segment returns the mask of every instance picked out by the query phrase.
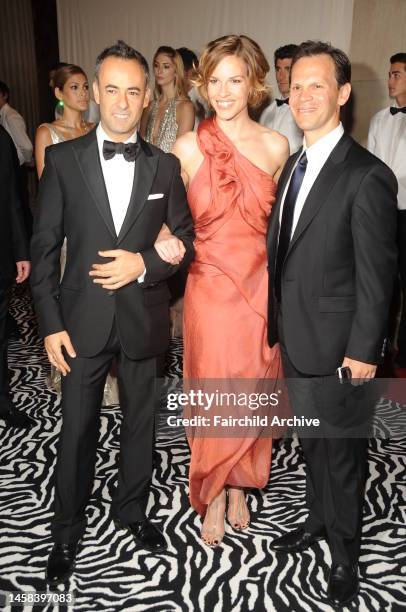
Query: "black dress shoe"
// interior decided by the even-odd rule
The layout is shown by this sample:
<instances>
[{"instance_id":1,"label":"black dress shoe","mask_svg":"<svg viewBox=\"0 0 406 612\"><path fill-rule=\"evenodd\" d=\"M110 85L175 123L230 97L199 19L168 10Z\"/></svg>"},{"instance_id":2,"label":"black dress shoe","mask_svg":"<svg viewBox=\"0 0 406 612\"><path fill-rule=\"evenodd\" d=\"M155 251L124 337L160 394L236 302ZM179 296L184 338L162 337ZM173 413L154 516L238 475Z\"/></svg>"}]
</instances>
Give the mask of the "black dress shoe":
<instances>
[{"instance_id":1,"label":"black dress shoe","mask_svg":"<svg viewBox=\"0 0 406 612\"><path fill-rule=\"evenodd\" d=\"M154 524L150 522L148 518L146 518L142 521L137 521L127 525L122 524L119 520L115 519L114 520L116 527L126 529L133 535L135 542L139 547L146 549L152 552L160 552L167 549L167 545L163 535Z\"/></svg>"},{"instance_id":2,"label":"black dress shoe","mask_svg":"<svg viewBox=\"0 0 406 612\"><path fill-rule=\"evenodd\" d=\"M48 559L46 574L46 581L51 586L55 586L60 583L65 583L71 576L74 570L77 551L78 543L55 543Z\"/></svg>"},{"instance_id":3,"label":"black dress shoe","mask_svg":"<svg viewBox=\"0 0 406 612\"><path fill-rule=\"evenodd\" d=\"M359 590L358 567L341 564L333 564L331 568L328 582L327 595L329 603L334 607L339 607L349 603L358 595Z\"/></svg>"},{"instance_id":4,"label":"black dress shoe","mask_svg":"<svg viewBox=\"0 0 406 612\"><path fill-rule=\"evenodd\" d=\"M270 545L271 549L277 552L285 552L289 553L300 552L306 549L316 542L325 539L325 535L324 532L320 532L313 534L306 531L302 528L299 528L274 540Z\"/></svg>"},{"instance_id":5,"label":"black dress shoe","mask_svg":"<svg viewBox=\"0 0 406 612\"><path fill-rule=\"evenodd\" d=\"M0 412L0 419L3 419L8 426L19 428L31 428L34 423L30 418L20 412L11 405L10 405L6 412Z\"/></svg>"}]
</instances>

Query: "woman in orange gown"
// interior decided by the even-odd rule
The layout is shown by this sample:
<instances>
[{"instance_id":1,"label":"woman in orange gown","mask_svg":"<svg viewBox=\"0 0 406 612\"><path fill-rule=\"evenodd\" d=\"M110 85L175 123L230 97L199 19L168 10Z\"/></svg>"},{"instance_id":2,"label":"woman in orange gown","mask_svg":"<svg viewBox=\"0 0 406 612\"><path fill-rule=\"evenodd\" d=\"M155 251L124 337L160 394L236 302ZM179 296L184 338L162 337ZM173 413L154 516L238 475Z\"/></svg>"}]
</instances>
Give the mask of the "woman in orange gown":
<instances>
[{"instance_id":1,"label":"woman in orange gown","mask_svg":"<svg viewBox=\"0 0 406 612\"><path fill-rule=\"evenodd\" d=\"M279 349L267 345L267 296L268 286L266 244L265 238L268 219L275 197L276 181L289 153L287 141L284 137L252 121L248 114L248 104L260 104L267 91L265 80L269 65L257 43L247 37L231 35L209 43L199 62L197 82L215 113L215 117L201 123L196 133L188 133L178 140L173 150L180 160L190 206L195 223L195 259L190 268L184 302L184 378L202 381L209 379L256 379L275 378L280 375ZM227 519L235 529L245 529L249 523L244 487L264 487L269 477L272 440L268 438L203 438L196 433L188 436L191 449L190 479L190 502L203 517L202 538L210 546L218 546L224 535L224 522L228 496Z\"/></svg>"}]
</instances>

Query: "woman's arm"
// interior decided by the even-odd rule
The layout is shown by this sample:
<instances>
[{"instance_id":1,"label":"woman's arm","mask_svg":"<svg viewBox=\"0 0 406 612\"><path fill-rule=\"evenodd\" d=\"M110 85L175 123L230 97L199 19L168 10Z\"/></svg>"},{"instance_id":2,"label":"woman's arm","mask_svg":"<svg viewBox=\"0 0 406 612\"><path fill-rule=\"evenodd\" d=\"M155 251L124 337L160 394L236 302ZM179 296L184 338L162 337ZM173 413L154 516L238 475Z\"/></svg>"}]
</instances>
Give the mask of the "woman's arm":
<instances>
[{"instance_id":1,"label":"woman's arm","mask_svg":"<svg viewBox=\"0 0 406 612\"><path fill-rule=\"evenodd\" d=\"M142 138L144 138L146 133L149 114L151 109L152 102L150 102L148 106L144 109L140 122L140 133Z\"/></svg>"},{"instance_id":2,"label":"woman's arm","mask_svg":"<svg viewBox=\"0 0 406 612\"><path fill-rule=\"evenodd\" d=\"M176 118L178 126L177 137L178 138L188 132L192 131L194 127L195 119L195 108L193 104L190 100L182 100L177 104L176 113Z\"/></svg>"},{"instance_id":3,"label":"woman's arm","mask_svg":"<svg viewBox=\"0 0 406 612\"><path fill-rule=\"evenodd\" d=\"M154 246L161 258L168 263L179 263L183 257L185 250L182 241L173 236L166 224L163 224ZM172 152L179 159L181 166L181 175L186 189L189 182L188 170L190 172L189 164L194 158L198 149L196 141L196 134L193 132L189 132L178 139L173 147Z\"/></svg>"},{"instance_id":4,"label":"woman's arm","mask_svg":"<svg viewBox=\"0 0 406 612\"><path fill-rule=\"evenodd\" d=\"M40 179L44 168L45 152L46 147L52 144L51 134L48 128L44 125L38 127L36 132L35 143L35 160L38 177Z\"/></svg>"},{"instance_id":5,"label":"woman's arm","mask_svg":"<svg viewBox=\"0 0 406 612\"><path fill-rule=\"evenodd\" d=\"M273 158L276 162L278 166L276 171L273 176L274 181L278 183L279 178L285 164L290 155L289 142L285 137L278 133L274 131L274 135L278 137L274 138L270 150L270 152Z\"/></svg>"}]
</instances>

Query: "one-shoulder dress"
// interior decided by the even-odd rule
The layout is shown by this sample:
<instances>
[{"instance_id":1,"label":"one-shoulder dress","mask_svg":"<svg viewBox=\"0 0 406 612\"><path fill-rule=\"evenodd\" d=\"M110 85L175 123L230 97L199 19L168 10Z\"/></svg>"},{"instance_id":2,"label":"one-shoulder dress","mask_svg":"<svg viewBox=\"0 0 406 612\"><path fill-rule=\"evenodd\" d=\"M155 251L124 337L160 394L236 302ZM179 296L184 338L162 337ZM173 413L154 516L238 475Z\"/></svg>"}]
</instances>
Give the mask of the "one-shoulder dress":
<instances>
[{"instance_id":1,"label":"one-shoulder dress","mask_svg":"<svg viewBox=\"0 0 406 612\"><path fill-rule=\"evenodd\" d=\"M195 224L195 259L190 266L184 301L184 379L276 379L280 374L280 355L278 346L270 348L267 342L267 300L268 286L266 240L267 223L275 198L276 186L273 178L242 155L219 127L215 119L207 119L200 124L197 133L198 145L205 159L189 185L188 198ZM192 435L188 437L191 450L191 457L189 481L191 504L202 516L210 502L226 485L261 488L269 481L272 441L271 437L230 437L219 439Z\"/></svg>"}]
</instances>

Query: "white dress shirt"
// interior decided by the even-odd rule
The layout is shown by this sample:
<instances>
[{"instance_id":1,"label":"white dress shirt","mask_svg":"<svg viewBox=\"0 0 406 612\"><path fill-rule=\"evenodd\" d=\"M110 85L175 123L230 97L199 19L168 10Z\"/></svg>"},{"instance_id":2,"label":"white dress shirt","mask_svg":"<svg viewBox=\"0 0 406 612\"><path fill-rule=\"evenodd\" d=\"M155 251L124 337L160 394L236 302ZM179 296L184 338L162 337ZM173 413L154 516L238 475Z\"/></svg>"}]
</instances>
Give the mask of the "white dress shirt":
<instances>
[{"instance_id":1,"label":"white dress shirt","mask_svg":"<svg viewBox=\"0 0 406 612\"><path fill-rule=\"evenodd\" d=\"M380 111L373 116L370 124L368 136L368 150L378 157L390 167L394 173L398 181L398 209L402 210L406 210L406 114L399 112L393 116L388 107Z\"/></svg>"},{"instance_id":2,"label":"white dress shirt","mask_svg":"<svg viewBox=\"0 0 406 612\"><path fill-rule=\"evenodd\" d=\"M96 131L100 160L105 184L116 233L118 235L121 229L130 201L132 190L134 177L135 161L126 161L122 154L117 154L111 159L105 160L103 156L103 144L104 140L111 141L111 139L104 131L100 123ZM137 138L137 132L134 133L126 142L136 142Z\"/></svg>"},{"instance_id":3,"label":"white dress shirt","mask_svg":"<svg viewBox=\"0 0 406 612\"><path fill-rule=\"evenodd\" d=\"M33 146L27 134L25 121L19 113L6 102L0 110L0 124L7 130L13 141L17 151L20 166L26 162L30 162L32 160Z\"/></svg>"},{"instance_id":4,"label":"white dress shirt","mask_svg":"<svg viewBox=\"0 0 406 612\"><path fill-rule=\"evenodd\" d=\"M340 123L336 128L307 148L304 142L302 151L306 151L307 160L307 167L296 201L292 226L291 237L292 237L305 203L310 191L326 161L344 133L343 125ZM282 218L283 207L286 195L290 182L290 177L284 190L280 212L280 223ZM301 156L300 154L298 159L292 170L291 177Z\"/></svg>"},{"instance_id":5,"label":"white dress shirt","mask_svg":"<svg viewBox=\"0 0 406 612\"><path fill-rule=\"evenodd\" d=\"M96 133L100 160L105 184L116 233L118 236L125 218L130 201L133 185L135 165L135 161L127 161L122 154L117 154L109 160L105 160L103 156L103 144L104 140L112 141L111 139L104 131L100 123L96 129ZM136 142L137 138L137 131L128 139L124 142ZM146 270L143 273L138 279L139 284L144 281Z\"/></svg>"},{"instance_id":6,"label":"white dress shirt","mask_svg":"<svg viewBox=\"0 0 406 612\"><path fill-rule=\"evenodd\" d=\"M288 139L291 154L295 153L302 145L303 137L303 132L298 127L294 119L288 104L283 104L278 106L275 99L270 105L265 108L260 118L260 124L273 130L277 131L283 135Z\"/></svg>"}]
</instances>

